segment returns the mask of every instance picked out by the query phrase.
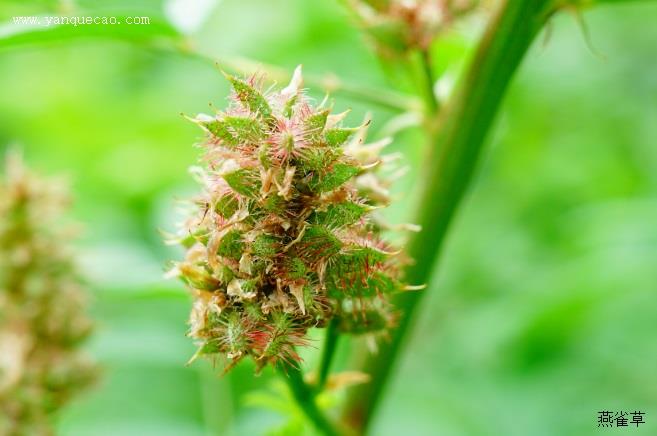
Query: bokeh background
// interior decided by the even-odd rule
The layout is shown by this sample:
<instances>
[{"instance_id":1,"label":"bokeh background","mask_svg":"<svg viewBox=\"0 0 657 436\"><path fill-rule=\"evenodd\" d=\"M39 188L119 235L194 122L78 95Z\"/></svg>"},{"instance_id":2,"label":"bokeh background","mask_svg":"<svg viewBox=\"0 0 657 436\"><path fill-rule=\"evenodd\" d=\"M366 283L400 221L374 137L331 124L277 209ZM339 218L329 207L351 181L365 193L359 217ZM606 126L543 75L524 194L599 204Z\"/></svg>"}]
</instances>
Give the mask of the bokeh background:
<instances>
[{"instance_id":1,"label":"bokeh background","mask_svg":"<svg viewBox=\"0 0 657 436\"><path fill-rule=\"evenodd\" d=\"M565 435L657 433L657 25L657 4L638 2L584 13L589 40L573 15L564 13L550 23L550 31L535 44L510 89L474 184L453 227L442 262L424 300L417 326L371 431L373 435ZM168 1L113 1L79 0L74 2L2 0L0 22L10 22L12 16L56 14L64 8L109 15L148 15L163 25L107 31L107 38L79 37L12 39L12 25L0 26L0 149L19 144L31 165L46 174L67 173L77 201L72 215L85 226L80 241L80 263L92 289L97 331L88 348L104 366L104 379L57 418L60 435L259 435L285 423L286 415L295 414L271 373L255 378L248 363L221 378L206 361L184 366L195 349L185 334L190 302L181 284L163 279L164 264L181 254L164 246L158 229L173 230L178 219L175 200L196 191L186 168L196 163L202 131L179 115L210 111L209 102L221 107L229 90L216 66L180 51L186 47L216 58L244 56L290 69L301 62L308 73L335 73L349 83L393 87L367 43L337 1L278 0ZM408 222L419 165L426 151L421 133L412 129L399 133L390 151L401 151L412 171L395 186L400 200L388 213L392 222ZM455 28L434 52L440 69L459 70L453 61L467 55L480 32L486 13ZM354 124L372 111L374 138L393 114L391 110L336 97L336 109L353 108L349 120ZM646 411L641 428L597 429L599 410ZM170 24L195 34L184 44L161 29ZM352 347L343 341L340 363L343 367ZM278 434L299 434L294 421ZM312 366L316 352L305 356Z\"/></svg>"}]
</instances>

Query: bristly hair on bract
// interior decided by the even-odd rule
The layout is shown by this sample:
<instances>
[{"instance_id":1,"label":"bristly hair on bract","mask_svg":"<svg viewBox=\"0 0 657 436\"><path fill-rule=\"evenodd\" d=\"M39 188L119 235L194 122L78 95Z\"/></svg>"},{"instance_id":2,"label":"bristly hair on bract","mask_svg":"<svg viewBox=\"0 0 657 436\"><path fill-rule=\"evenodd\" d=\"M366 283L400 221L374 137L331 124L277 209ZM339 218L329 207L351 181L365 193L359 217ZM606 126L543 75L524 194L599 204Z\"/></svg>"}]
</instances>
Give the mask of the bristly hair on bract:
<instances>
[{"instance_id":1,"label":"bristly hair on bract","mask_svg":"<svg viewBox=\"0 0 657 436\"><path fill-rule=\"evenodd\" d=\"M203 144L203 165L192 170L203 187L202 194L194 200L191 214L171 242L182 245L186 251L184 260L173 263L168 275L182 278L193 295L189 334L200 347L192 360L200 356L225 357L227 370L246 356L253 358L259 371L268 364L295 364L301 360L295 348L308 345L307 330L313 327L325 327L334 318L342 333L382 335L395 324L395 314L389 301L390 295L408 288L400 280L401 268L405 261L401 251L382 239L381 234L386 228L373 212L389 203L388 184L376 172L381 167L387 166L395 159L378 155L389 140L363 144L369 122L355 128L342 127L341 123L346 113L333 115L326 101L315 107L302 89L302 73L298 66L289 85L283 89L263 91L260 79L255 76L246 79L225 75L232 86L228 108L213 116L199 115L192 120L206 131L207 137Z\"/></svg>"}]
</instances>

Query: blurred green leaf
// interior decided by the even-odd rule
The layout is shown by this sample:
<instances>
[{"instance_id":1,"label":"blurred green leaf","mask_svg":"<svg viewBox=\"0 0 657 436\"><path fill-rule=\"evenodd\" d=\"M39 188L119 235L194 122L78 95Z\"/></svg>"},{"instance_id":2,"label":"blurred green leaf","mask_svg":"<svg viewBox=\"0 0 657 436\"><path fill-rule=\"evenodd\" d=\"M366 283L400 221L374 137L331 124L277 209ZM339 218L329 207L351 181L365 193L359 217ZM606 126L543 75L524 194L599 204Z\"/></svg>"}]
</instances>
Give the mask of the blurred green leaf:
<instances>
[{"instance_id":1,"label":"blurred green leaf","mask_svg":"<svg viewBox=\"0 0 657 436\"><path fill-rule=\"evenodd\" d=\"M189 301L189 296L182 285L178 288L167 288L156 285L152 287L129 289L103 290L103 298L110 300L124 300L140 299L144 300L161 299L177 299L185 301Z\"/></svg>"},{"instance_id":2,"label":"blurred green leaf","mask_svg":"<svg viewBox=\"0 0 657 436\"><path fill-rule=\"evenodd\" d=\"M10 22L0 25L0 48L10 48L24 45L37 44L92 38L104 38L117 39L135 42L155 42L159 40L166 40L170 42L178 42L182 40L181 34L170 24L165 21L156 18L150 17L150 24L134 25L125 24L128 17L145 16L150 15L134 13L129 15L106 13L102 16L117 17L117 24L63 24L39 25L17 24Z\"/></svg>"}]
</instances>

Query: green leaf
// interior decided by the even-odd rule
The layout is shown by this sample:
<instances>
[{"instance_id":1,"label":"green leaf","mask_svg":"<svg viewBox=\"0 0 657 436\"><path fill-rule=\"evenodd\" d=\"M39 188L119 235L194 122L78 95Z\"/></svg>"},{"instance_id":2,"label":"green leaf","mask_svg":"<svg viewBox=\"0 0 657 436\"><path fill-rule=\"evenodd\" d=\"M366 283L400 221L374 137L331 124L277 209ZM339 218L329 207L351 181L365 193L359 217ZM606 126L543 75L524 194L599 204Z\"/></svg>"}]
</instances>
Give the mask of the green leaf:
<instances>
[{"instance_id":1,"label":"green leaf","mask_svg":"<svg viewBox=\"0 0 657 436\"><path fill-rule=\"evenodd\" d=\"M232 230L225 234L222 238L220 242L219 246L217 250L217 254L223 257L227 257L235 260L239 260L241 258L244 247L242 240L242 236L240 232L236 230Z\"/></svg>"},{"instance_id":2,"label":"green leaf","mask_svg":"<svg viewBox=\"0 0 657 436\"><path fill-rule=\"evenodd\" d=\"M269 122L273 121L272 111L267 101L259 91L244 80L228 75L226 77L230 82L237 98L244 106L248 108L251 113L260 117Z\"/></svg>"},{"instance_id":3,"label":"green leaf","mask_svg":"<svg viewBox=\"0 0 657 436\"><path fill-rule=\"evenodd\" d=\"M330 110L327 109L313 114L305 121L304 129L306 134L306 138L311 144L315 144L321 142L322 134L324 130Z\"/></svg>"},{"instance_id":4,"label":"green leaf","mask_svg":"<svg viewBox=\"0 0 657 436\"><path fill-rule=\"evenodd\" d=\"M270 146L267 142L262 142L258 151L258 160L263 167L263 168L268 169L272 167L272 162L269 154Z\"/></svg>"},{"instance_id":5,"label":"green leaf","mask_svg":"<svg viewBox=\"0 0 657 436\"><path fill-rule=\"evenodd\" d=\"M216 278L214 278L205 266L201 264L193 264L185 263L180 265L181 276L180 276L183 281L195 289L201 289L211 291L217 289L220 284Z\"/></svg>"},{"instance_id":6,"label":"green leaf","mask_svg":"<svg viewBox=\"0 0 657 436\"><path fill-rule=\"evenodd\" d=\"M123 23L112 25L93 24L67 25L62 24L45 26L45 17L40 17L44 25L23 25L11 23L0 24L0 49L33 44L41 44L93 38L102 38L117 39L135 42L155 42L164 39L177 43L182 40L182 36L175 28L165 21L160 20L151 17L149 25L126 25L126 15L120 14L104 14L108 16L117 16L117 22ZM129 16L149 16L149 14L135 14Z\"/></svg>"},{"instance_id":7,"label":"green leaf","mask_svg":"<svg viewBox=\"0 0 657 436\"><path fill-rule=\"evenodd\" d=\"M199 356L205 355L209 355L218 353L221 351L220 348L219 341L216 339L212 340L209 340L204 343L199 350L198 353Z\"/></svg>"},{"instance_id":8,"label":"green leaf","mask_svg":"<svg viewBox=\"0 0 657 436\"><path fill-rule=\"evenodd\" d=\"M355 166L343 163L337 163L330 168L328 172L322 173L318 172L313 175L309 183L309 188L315 192L325 192L330 191L340 186L359 173L360 169Z\"/></svg>"},{"instance_id":9,"label":"green leaf","mask_svg":"<svg viewBox=\"0 0 657 436\"><path fill-rule=\"evenodd\" d=\"M327 258L339 253L343 245L341 241L327 228L317 225L312 225L306 229L303 236L297 245L297 253L308 263L313 263L323 258Z\"/></svg>"},{"instance_id":10,"label":"green leaf","mask_svg":"<svg viewBox=\"0 0 657 436\"><path fill-rule=\"evenodd\" d=\"M208 241L208 233L207 229L202 228L197 230L193 233L187 234L184 238L180 240L180 244L185 248L189 248L198 242L200 242L204 245L206 245Z\"/></svg>"},{"instance_id":11,"label":"green leaf","mask_svg":"<svg viewBox=\"0 0 657 436\"><path fill-rule=\"evenodd\" d=\"M238 200L232 195L224 195L216 202L215 206L215 210L218 214L227 219L231 217L237 210L239 206Z\"/></svg>"},{"instance_id":12,"label":"green leaf","mask_svg":"<svg viewBox=\"0 0 657 436\"><path fill-rule=\"evenodd\" d=\"M259 279L260 278L252 278L254 279L249 279L244 281L242 284L242 288L244 292L256 292Z\"/></svg>"},{"instance_id":13,"label":"green leaf","mask_svg":"<svg viewBox=\"0 0 657 436\"><path fill-rule=\"evenodd\" d=\"M298 166L305 171L321 171L333 163L341 154L340 150L331 149L327 147L319 147L315 148L311 148L304 151L298 161Z\"/></svg>"},{"instance_id":14,"label":"green leaf","mask_svg":"<svg viewBox=\"0 0 657 436\"><path fill-rule=\"evenodd\" d=\"M225 333L222 338L223 343L227 345L230 351L235 352L243 352L248 346L247 332L240 315L236 312L231 312L224 317L225 321ZM222 311L222 316L225 314Z\"/></svg>"},{"instance_id":15,"label":"green leaf","mask_svg":"<svg viewBox=\"0 0 657 436\"><path fill-rule=\"evenodd\" d=\"M304 278L306 275L308 270L305 264L300 258L296 257L292 257L287 259L286 266L286 273L287 277L294 280Z\"/></svg>"},{"instance_id":16,"label":"green leaf","mask_svg":"<svg viewBox=\"0 0 657 436\"><path fill-rule=\"evenodd\" d=\"M351 138L351 136L359 130L359 128L333 128L325 131L325 139L328 146L333 147L338 147L343 145L347 141Z\"/></svg>"},{"instance_id":17,"label":"green leaf","mask_svg":"<svg viewBox=\"0 0 657 436\"><path fill-rule=\"evenodd\" d=\"M344 266L338 267L333 266L327 273L326 284L328 294L331 298L340 299L347 297L362 298L372 298L381 295L388 295L393 294L400 290L400 286L399 282L382 272L375 272L367 276L367 274L360 274L348 269Z\"/></svg>"},{"instance_id":18,"label":"green leaf","mask_svg":"<svg viewBox=\"0 0 657 436\"><path fill-rule=\"evenodd\" d=\"M328 206L326 211L315 211L309 218L309 222L336 228L353 224L359 220L368 210L368 206L350 202L342 202L344 203L333 204Z\"/></svg>"},{"instance_id":19,"label":"green leaf","mask_svg":"<svg viewBox=\"0 0 657 436\"><path fill-rule=\"evenodd\" d=\"M218 271L215 269L214 275L223 285L227 285L235 277L235 273L232 269L225 265L221 265ZM238 259L240 258L235 258Z\"/></svg>"},{"instance_id":20,"label":"green leaf","mask_svg":"<svg viewBox=\"0 0 657 436\"><path fill-rule=\"evenodd\" d=\"M285 117L289 119L293 117L294 111L293 112L294 106L298 100L298 95L295 95L287 101L283 110L283 113Z\"/></svg>"},{"instance_id":21,"label":"green leaf","mask_svg":"<svg viewBox=\"0 0 657 436\"><path fill-rule=\"evenodd\" d=\"M346 250L334 257L326 272L327 285L331 296L338 298L349 296L372 296L393 291L397 287L392 279L386 275L384 270L379 271L386 260L387 254L369 247L357 247L359 248Z\"/></svg>"},{"instance_id":22,"label":"green leaf","mask_svg":"<svg viewBox=\"0 0 657 436\"><path fill-rule=\"evenodd\" d=\"M199 123L204 127L213 135L218 138L224 141L230 145L236 145L235 139L233 135L228 131L227 127L223 121L215 119L211 121L204 121Z\"/></svg>"},{"instance_id":23,"label":"green leaf","mask_svg":"<svg viewBox=\"0 0 657 436\"><path fill-rule=\"evenodd\" d=\"M224 175L223 176L224 179L233 190L238 193L247 197L255 198L259 192L261 187L261 182L258 174L255 170L247 169L239 169L235 171Z\"/></svg>"},{"instance_id":24,"label":"green leaf","mask_svg":"<svg viewBox=\"0 0 657 436\"><path fill-rule=\"evenodd\" d=\"M275 194L269 195L262 201L261 206L266 212L273 213L283 213L286 208L286 201L282 196Z\"/></svg>"},{"instance_id":25,"label":"green leaf","mask_svg":"<svg viewBox=\"0 0 657 436\"><path fill-rule=\"evenodd\" d=\"M232 146L236 146L242 144L247 144L256 143L264 137L264 129L260 122L254 118L244 117L227 116L220 119L200 123L211 133L211 134L220 139L227 145Z\"/></svg>"},{"instance_id":26,"label":"green leaf","mask_svg":"<svg viewBox=\"0 0 657 436\"><path fill-rule=\"evenodd\" d=\"M255 239L252 245L253 254L259 257L264 258L270 258L274 256L278 251L280 247L277 238L271 235L263 234L259 234Z\"/></svg>"}]
</instances>

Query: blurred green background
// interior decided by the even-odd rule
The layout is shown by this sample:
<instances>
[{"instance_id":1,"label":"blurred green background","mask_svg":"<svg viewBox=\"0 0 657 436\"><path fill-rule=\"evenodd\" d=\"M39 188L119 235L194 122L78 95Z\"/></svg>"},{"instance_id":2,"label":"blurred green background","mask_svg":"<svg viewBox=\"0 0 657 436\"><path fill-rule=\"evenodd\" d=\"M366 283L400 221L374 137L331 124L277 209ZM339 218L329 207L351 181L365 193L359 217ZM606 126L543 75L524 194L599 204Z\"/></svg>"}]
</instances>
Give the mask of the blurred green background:
<instances>
[{"instance_id":1,"label":"blurred green background","mask_svg":"<svg viewBox=\"0 0 657 436\"><path fill-rule=\"evenodd\" d=\"M372 435L519 435L657 434L657 146L657 4L639 3L598 9L584 14L595 51L591 51L576 20L566 13L551 22L549 35L535 44L510 90L474 185L454 225L436 278L427 291L417 326L376 419ZM146 29L121 29L121 41L110 38L75 38L65 41L22 45L4 41L12 26L0 27L0 149L15 143L23 148L30 164L45 173L68 173L76 197L75 218L85 224L80 246L82 266L94 294L93 311L99 323L89 349L104 365L104 379L95 389L72 404L58 420L60 435L258 435L285 421L281 414L256 405L264 400L246 392L278 389L269 373L255 379L250 365L242 365L224 378L205 361L184 367L195 348L185 336L189 301L181 283L163 280L164 263L181 255L163 245L158 229L173 230L178 219L175 201L197 190L186 169L196 161L202 132L179 115L211 111L208 102L222 108L229 88L212 64L181 53L156 25ZM337 1L276 0L222 0L203 11L186 2L77 0L77 10L110 15L144 15L179 25L186 17L196 49L216 58L239 55L291 69L301 62L308 73L332 72L352 83L390 87L374 54ZM406 223L425 147L418 131L408 130L397 136L389 151L402 151L411 171L395 188L400 200L389 212L390 221ZM470 50L484 22L483 16L458 27L435 52L441 67ZM72 2L2 0L0 20L9 23L13 16L56 14ZM597 429L599 410L646 411L646 423L639 428ZM349 121L355 125L371 110L374 138L393 112L337 97L336 109L353 108ZM341 344L342 367L349 354L349 343ZM306 358L311 365L316 357L312 351Z\"/></svg>"}]
</instances>

